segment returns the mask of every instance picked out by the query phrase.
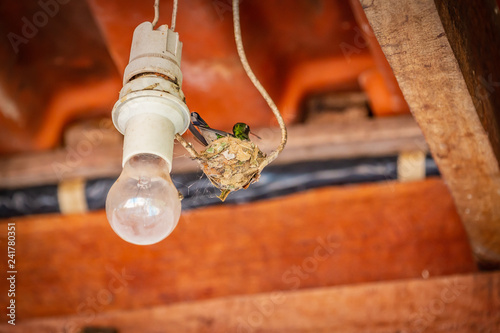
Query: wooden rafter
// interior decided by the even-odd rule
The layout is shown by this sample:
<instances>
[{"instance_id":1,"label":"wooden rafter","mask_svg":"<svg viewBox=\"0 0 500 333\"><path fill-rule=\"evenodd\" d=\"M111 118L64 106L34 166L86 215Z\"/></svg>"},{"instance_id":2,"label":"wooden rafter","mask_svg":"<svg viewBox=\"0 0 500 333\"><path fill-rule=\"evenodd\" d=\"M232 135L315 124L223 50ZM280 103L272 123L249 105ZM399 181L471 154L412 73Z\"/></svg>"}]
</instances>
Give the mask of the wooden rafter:
<instances>
[{"instance_id":1,"label":"wooden rafter","mask_svg":"<svg viewBox=\"0 0 500 333\"><path fill-rule=\"evenodd\" d=\"M436 6L433 0L414 1L410 0L360 0L372 28L391 66L413 114L423 132L430 149L451 192L459 214L469 235L473 250L480 263L500 265L500 178L498 161L495 155L495 145L491 141L497 131L492 131L498 124L490 122L486 130L481 116L474 104L466 79L472 77L467 71L474 71L474 63L460 66L458 59L465 61L473 61L464 54L456 55L451 46L457 44L454 40L458 34L446 33ZM499 45L482 45L486 50Z\"/></svg>"},{"instance_id":2,"label":"wooden rafter","mask_svg":"<svg viewBox=\"0 0 500 333\"><path fill-rule=\"evenodd\" d=\"M365 332L381 333L386 332L498 332L500 325L498 314L500 310L500 273L491 273L449 277L426 280L414 280L340 287L327 287L296 291L278 291L260 294L181 303L131 311L119 311L108 313L96 313L89 311L80 316L26 321L18 325L16 332L63 332L84 326L113 327L124 333L141 332L158 332L166 330L180 332L342 332L346 333Z\"/></svg>"},{"instance_id":3,"label":"wooden rafter","mask_svg":"<svg viewBox=\"0 0 500 333\"><path fill-rule=\"evenodd\" d=\"M117 177L121 171L122 148L121 135L114 129L109 121L104 121L98 124L81 124L69 129L65 136L66 147L51 151L35 153L22 154L0 160L0 188L17 188L47 184L54 184L61 180L80 177L88 179L103 177ZM294 126L289 128L289 139L287 148L274 163L290 163L311 160L321 160L337 158L352 158L362 156L381 156L416 150L427 151L427 146L420 130L414 120L409 115L391 118L358 121L349 123L320 123ZM177 144L174 148L173 172L180 173L199 170L198 164L190 159L184 149ZM263 128L255 132L263 139L257 142L262 151L270 151L280 139L279 129Z\"/></svg>"},{"instance_id":4,"label":"wooden rafter","mask_svg":"<svg viewBox=\"0 0 500 333\"><path fill-rule=\"evenodd\" d=\"M43 215L15 218L17 243L16 248L19 277L16 287L16 308L20 319L54 316L69 316L82 313L82 306L87 309L87 300L107 292L116 272L132 275L121 292L114 292L112 301L104 301L103 311L130 310L179 302L283 290L400 279L405 279L470 273L476 270L467 237L458 217L447 189L440 179L433 178L411 183L389 182L317 189L243 205L221 205L184 212L174 232L165 240L151 246L138 246L125 242L115 234L109 225L104 211L71 215ZM9 280L1 279L0 290L9 290ZM7 244L7 232L0 235L0 244ZM5 219L0 227L7 229Z\"/></svg>"}]
</instances>

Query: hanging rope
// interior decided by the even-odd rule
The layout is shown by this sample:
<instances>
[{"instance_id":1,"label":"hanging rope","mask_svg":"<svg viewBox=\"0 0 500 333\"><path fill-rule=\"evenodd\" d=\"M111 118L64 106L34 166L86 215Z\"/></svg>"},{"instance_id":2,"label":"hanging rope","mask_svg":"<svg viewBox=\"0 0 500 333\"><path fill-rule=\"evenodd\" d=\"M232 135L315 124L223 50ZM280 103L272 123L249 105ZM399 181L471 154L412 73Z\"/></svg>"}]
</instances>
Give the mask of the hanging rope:
<instances>
[{"instance_id":1,"label":"hanging rope","mask_svg":"<svg viewBox=\"0 0 500 333\"><path fill-rule=\"evenodd\" d=\"M261 164L260 169L261 170L267 165L276 159L279 154L285 147L287 140L287 130L283 119L277 107L267 92L253 72L248 62L244 49L241 34L239 7L239 0L233 0L233 13L234 33L238 54L241 62L246 73L254 85L268 104L275 116L281 129L281 141L277 149L269 154L264 163Z\"/></svg>"},{"instance_id":2,"label":"hanging rope","mask_svg":"<svg viewBox=\"0 0 500 333\"><path fill-rule=\"evenodd\" d=\"M251 141L243 141L231 136L226 136L213 141L205 150L199 153L193 148L192 144L185 140L177 133L175 137L183 146L195 160L197 160L205 174L212 183L222 191L219 197L223 202L230 192L245 189L252 183L258 181L261 171L269 164L274 161L284 148L287 140L287 130L283 119L277 107L267 92L253 72L247 60L242 41L239 12L239 0L233 0L233 11L234 33L238 54L244 69L251 81L263 97L271 109L275 116L281 129L281 141L278 147L267 156Z\"/></svg>"}]
</instances>

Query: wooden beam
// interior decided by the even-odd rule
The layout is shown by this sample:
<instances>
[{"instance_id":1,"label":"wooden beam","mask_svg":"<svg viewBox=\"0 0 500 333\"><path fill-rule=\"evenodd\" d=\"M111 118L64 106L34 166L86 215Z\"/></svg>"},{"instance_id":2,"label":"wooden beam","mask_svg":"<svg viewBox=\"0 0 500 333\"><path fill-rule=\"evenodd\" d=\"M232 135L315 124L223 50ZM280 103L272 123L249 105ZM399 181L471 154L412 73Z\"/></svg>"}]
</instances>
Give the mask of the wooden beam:
<instances>
[{"instance_id":1,"label":"wooden beam","mask_svg":"<svg viewBox=\"0 0 500 333\"><path fill-rule=\"evenodd\" d=\"M16 224L16 250L18 277L16 288L18 318L70 315L88 310L91 300L102 296L102 304L95 305L104 310L132 309L225 296L345 284L472 272L476 270L468 242L448 191L440 179L428 179L420 182L406 183L389 182L366 185L322 188L264 201L241 205L223 205L189 211L183 214L178 226L166 240L152 246L138 246L124 242L111 229L103 211L77 215L46 215L12 219ZM122 273L131 277L122 283L127 285L118 292L115 277ZM0 279L0 290L9 290L8 280ZM7 244L7 232L1 232L0 244ZM0 292L0 305L8 297ZM5 220L0 229L7 230ZM107 298L113 289L112 298Z\"/></svg>"},{"instance_id":2,"label":"wooden beam","mask_svg":"<svg viewBox=\"0 0 500 333\"><path fill-rule=\"evenodd\" d=\"M46 152L18 155L0 160L0 188L16 188L46 184L55 184L61 180L81 177L89 179L103 177L118 176L121 171L122 145L120 139L121 135L114 129L108 119L93 127L84 124L71 128L65 136L66 148ZM393 118L357 121L352 123L327 123L303 125L290 127L287 147L275 162L280 164L312 160L319 160L365 156L380 156L394 154L409 150L426 150L427 146L420 130L414 120L407 115ZM173 173L191 172L199 170L198 164L190 159L184 148L177 143L174 148ZM275 148L281 137L279 129L263 128L255 132L263 139L257 142L261 149L268 152Z\"/></svg>"},{"instance_id":3,"label":"wooden beam","mask_svg":"<svg viewBox=\"0 0 500 333\"><path fill-rule=\"evenodd\" d=\"M485 129L496 158L500 160L500 111L500 67L498 63L500 56L500 11L496 0L483 0L476 2L472 7L470 1L464 0L436 0L435 3L448 39L464 78L467 88L476 108L481 123ZM489 52L484 52L485 48Z\"/></svg>"},{"instance_id":4,"label":"wooden beam","mask_svg":"<svg viewBox=\"0 0 500 333\"><path fill-rule=\"evenodd\" d=\"M468 232L474 252L479 262L485 264L500 265L500 177L498 160L495 155L495 146L489 139L495 137L494 133L489 137L476 108L456 57L449 43L457 34L447 34L444 28L433 0L414 1L410 0L360 0L375 34L391 66L413 114L422 129L432 154L452 194L460 216ZM482 54L493 45L477 45ZM479 24L471 28L482 30ZM471 10L469 5L466 10Z\"/></svg>"},{"instance_id":5,"label":"wooden beam","mask_svg":"<svg viewBox=\"0 0 500 333\"><path fill-rule=\"evenodd\" d=\"M500 272L495 273L454 276L424 280L420 279L350 286L317 288L300 291L279 291L261 294L182 303L159 307L102 313L88 311L80 316L23 321L16 325L16 332L37 333L64 332L72 333L85 326L115 327L120 333L148 333L169 331L178 332L340 332L348 333L363 332L383 333L390 332L456 332L461 333L496 332L500 331ZM7 332L10 328L5 324L0 326L0 332Z\"/></svg>"}]
</instances>

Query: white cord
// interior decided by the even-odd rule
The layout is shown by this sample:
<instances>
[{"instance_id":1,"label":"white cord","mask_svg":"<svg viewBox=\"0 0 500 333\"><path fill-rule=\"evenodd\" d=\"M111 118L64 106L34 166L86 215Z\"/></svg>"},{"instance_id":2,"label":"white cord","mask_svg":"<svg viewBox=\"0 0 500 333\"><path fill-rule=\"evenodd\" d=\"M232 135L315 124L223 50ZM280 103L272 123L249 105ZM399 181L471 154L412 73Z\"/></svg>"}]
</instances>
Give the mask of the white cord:
<instances>
[{"instance_id":1,"label":"white cord","mask_svg":"<svg viewBox=\"0 0 500 333\"><path fill-rule=\"evenodd\" d=\"M171 30L174 31L175 29L176 24L176 20L178 5L178 0L174 0L173 3L173 9L171 23Z\"/></svg>"},{"instance_id":2,"label":"white cord","mask_svg":"<svg viewBox=\"0 0 500 333\"><path fill-rule=\"evenodd\" d=\"M158 22L159 18L159 0L155 0L154 5L154 18L152 22L153 30Z\"/></svg>"},{"instance_id":3,"label":"white cord","mask_svg":"<svg viewBox=\"0 0 500 333\"><path fill-rule=\"evenodd\" d=\"M275 116L281 129L282 134L281 138L281 142L277 149L270 154L267 159L267 163L262 164L260 169L263 169L264 166L272 162L285 147L287 140L287 132L285 123L277 107L267 92L253 72L248 62L243 46L241 34L239 7L239 0L233 0L233 12L234 32L237 49L240 60L246 73L254 85L268 104Z\"/></svg>"},{"instance_id":4,"label":"white cord","mask_svg":"<svg viewBox=\"0 0 500 333\"><path fill-rule=\"evenodd\" d=\"M174 0L173 3L173 9L170 29L174 32L176 24L176 19L178 7L178 0ZM153 20L152 23L153 29L154 29L159 20L159 0L155 0L154 5L154 11L155 15Z\"/></svg>"}]
</instances>

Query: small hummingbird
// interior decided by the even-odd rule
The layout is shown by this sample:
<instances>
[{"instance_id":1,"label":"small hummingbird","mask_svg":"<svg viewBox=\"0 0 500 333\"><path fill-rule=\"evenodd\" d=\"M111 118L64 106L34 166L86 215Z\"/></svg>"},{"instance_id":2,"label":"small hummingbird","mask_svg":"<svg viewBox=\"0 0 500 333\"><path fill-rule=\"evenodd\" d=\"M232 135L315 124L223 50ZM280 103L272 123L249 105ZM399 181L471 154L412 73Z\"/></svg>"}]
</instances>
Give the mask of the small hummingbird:
<instances>
[{"instance_id":1,"label":"small hummingbird","mask_svg":"<svg viewBox=\"0 0 500 333\"><path fill-rule=\"evenodd\" d=\"M203 119L197 112L191 112L191 121L189 129L193 134L203 145L207 146L213 141L219 138L226 136L233 136L232 134L219 130L211 128Z\"/></svg>"},{"instance_id":2,"label":"small hummingbird","mask_svg":"<svg viewBox=\"0 0 500 333\"><path fill-rule=\"evenodd\" d=\"M249 134L253 135L259 139L261 139L259 136L250 131L250 127L245 123L236 123L233 127L233 135L237 138L244 141L250 141Z\"/></svg>"},{"instance_id":3,"label":"small hummingbird","mask_svg":"<svg viewBox=\"0 0 500 333\"><path fill-rule=\"evenodd\" d=\"M197 112L191 112L191 122L189 126L189 129L193 134L203 145L207 146L213 141L219 138L226 136L232 136L237 138L241 140L249 140L249 133L261 139L259 137L250 131L250 127L244 123L236 123L233 127L233 134L223 131L211 128L201 117Z\"/></svg>"}]
</instances>

